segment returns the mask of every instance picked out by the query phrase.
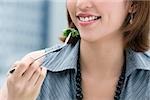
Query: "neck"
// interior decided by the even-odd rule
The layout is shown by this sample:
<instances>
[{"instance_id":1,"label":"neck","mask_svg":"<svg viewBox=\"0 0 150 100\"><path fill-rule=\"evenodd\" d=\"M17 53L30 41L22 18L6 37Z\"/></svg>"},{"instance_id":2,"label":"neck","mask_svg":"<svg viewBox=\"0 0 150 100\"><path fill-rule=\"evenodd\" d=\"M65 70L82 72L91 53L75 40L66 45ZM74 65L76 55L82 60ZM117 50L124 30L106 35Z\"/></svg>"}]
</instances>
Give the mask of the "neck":
<instances>
[{"instance_id":1,"label":"neck","mask_svg":"<svg viewBox=\"0 0 150 100\"><path fill-rule=\"evenodd\" d=\"M119 77L121 73L122 68L124 60L124 56L123 41L123 37L121 34L119 37L117 33L117 36L111 37L107 37L98 41L94 42L88 42L81 39L80 50L80 54L81 71L86 74L93 76L91 77L106 78Z\"/></svg>"}]
</instances>

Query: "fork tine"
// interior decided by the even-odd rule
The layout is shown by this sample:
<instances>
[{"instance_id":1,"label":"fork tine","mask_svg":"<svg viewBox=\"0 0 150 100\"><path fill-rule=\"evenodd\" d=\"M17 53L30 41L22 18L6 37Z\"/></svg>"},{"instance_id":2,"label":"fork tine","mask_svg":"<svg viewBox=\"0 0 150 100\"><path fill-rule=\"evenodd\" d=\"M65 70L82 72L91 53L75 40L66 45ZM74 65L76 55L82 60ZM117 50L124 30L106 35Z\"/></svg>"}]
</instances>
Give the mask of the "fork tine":
<instances>
[{"instance_id":1,"label":"fork tine","mask_svg":"<svg viewBox=\"0 0 150 100\"><path fill-rule=\"evenodd\" d=\"M40 56L34 59L35 60L31 63L33 63L39 59L43 57L52 52L54 51L50 51L48 52L47 52ZM62 49L62 47L66 46L71 36L71 32L66 39L64 45L59 49Z\"/></svg>"}]
</instances>

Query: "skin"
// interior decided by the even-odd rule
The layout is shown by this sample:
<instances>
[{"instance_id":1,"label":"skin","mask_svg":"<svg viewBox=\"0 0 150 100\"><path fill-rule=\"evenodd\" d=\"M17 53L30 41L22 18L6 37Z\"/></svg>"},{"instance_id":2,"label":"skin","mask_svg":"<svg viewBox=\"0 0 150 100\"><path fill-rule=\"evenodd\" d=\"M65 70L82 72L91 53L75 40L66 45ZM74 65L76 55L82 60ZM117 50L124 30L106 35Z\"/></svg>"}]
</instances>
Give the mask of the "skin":
<instances>
[{"instance_id":1,"label":"skin","mask_svg":"<svg viewBox=\"0 0 150 100\"><path fill-rule=\"evenodd\" d=\"M77 28L79 32L81 37L80 52L80 58L82 78L82 86L84 98L84 100L99 100L100 97L101 99L102 100L113 100L114 94L114 93L118 79L121 73L121 71L124 61L124 55L123 38L123 34L120 29L128 13L132 11L131 3L125 0L76 0L67 0L67 8L73 22ZM77 17L76 17L78 13L89 13L93 15L99 16L103 17L101 19L92 24L84 26L81 25L80 22Z\"/></svg>"},{"instance_id":2,"label":"skin","mask_svg":"<svg viewBox=\"0 0 150 100\"><path fill-rule=\"evenodd\" d=\"M124 61L123 52L123 33L119 30L127 14L127 13L131 11L130 7L126 4L125 0L116 0L114 3L114 0L67 0L67 8L74 23L78 29L81 37L80 52L82 80L82 87L84 96L84 100L99 100L100 97L103 100L113 100L114 93L116 84L121 71L122 66ZM30 56L34 58L38 57L44 53L44 51L34 52L29 54L19 61L15 63L16 70L13 74L9 74L3 87L0 92L0 100L21 100L35 100L39 93L42 84L46 75L46 69L42 68L41 70L40 65L41 61L37 61L30 65L33 60ZM102 19L91 25L84 27L79 25L76 16L77 12L91 13L102 16Z\"/></svg>"},{"instance_id":3,"label":"skin","mask_svg":"<svg viewBox=\"0 0 150 100\"><path fill-rule=\"evenodd\" d=\"M46 71L47 72L45 68L40 66L41 62L40 60L36 61L32 64L30 63L32 63L34 59L32 59L37 57L44 53L44 51L37 51L39 52L34 52L27 55L19 61L15 62L13 66L17 67L16 68L16 70L12 73L14 74L8 74L8 76L6 80L6 82L1 90L0 100L32 100L36 100L36 99L39 94L41 87L42 84L46 75ZM34 57L32 58L30 57Z\"/></svg>"}]
</instances>

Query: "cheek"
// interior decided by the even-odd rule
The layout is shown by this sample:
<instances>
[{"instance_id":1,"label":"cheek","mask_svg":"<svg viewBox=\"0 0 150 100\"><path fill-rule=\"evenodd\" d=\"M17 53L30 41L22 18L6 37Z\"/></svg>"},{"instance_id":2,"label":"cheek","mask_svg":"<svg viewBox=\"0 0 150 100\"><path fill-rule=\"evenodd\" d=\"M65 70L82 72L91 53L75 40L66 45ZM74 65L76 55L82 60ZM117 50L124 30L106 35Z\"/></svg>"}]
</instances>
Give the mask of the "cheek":
<instances>
[{"instance_id":1,"label":"cheek","mask_svg":"<svg viewBox=\"0 0 150 100\"><path fill-rule=\"evenodd\" d=\"M75 23L76 18L75 20L75 12L76 14L75 10L76 11L75 5L76 7L76 0L67 0L67 9L71 18L74 23Z\"/></svg>"},{"instance_id":2,"label":"cheek","mask_svg":"<svg viewBox=\"0 0 150 100\"><path fill-rule=\"evenodd\" d=\"M108 27L108 25L111 29L111 27L115 29L119 29L123 23L123 21L124 21L127 14L127 11L123 2L117 2L113 3L109 3L105 4L102 4L106 6L101 6L104 8L101 8L106 10L104 11L103 9L103 17L104 15L103 21L102 19L103 25L104 25Z\"/></svg>"},{"instance_id":3,"label":"cheek","mask_svg":"<svg viewBox=\"0 0 150 100\"><path fill-rule=\"evenodd\" d=\"M66 5L67 9L69 13L70 13L72 9L71 5L72 7L72 0L67 0Z\"/></svg>"},{"instance_id":4,"label":"cheek","mask_svg":"<svg viewBox=\"0 0 150 100\"><path fill-rule=\"evenodd\" d=\"M116 25L116 28L118 28L119 29L122 25L127 15L127 11L124 8L121 7L116 9L116 11L114 13L113 12L111 17L112 27L113 25ZM119 9L119 10L118 10Z\"/></svg>"}]
</instances>

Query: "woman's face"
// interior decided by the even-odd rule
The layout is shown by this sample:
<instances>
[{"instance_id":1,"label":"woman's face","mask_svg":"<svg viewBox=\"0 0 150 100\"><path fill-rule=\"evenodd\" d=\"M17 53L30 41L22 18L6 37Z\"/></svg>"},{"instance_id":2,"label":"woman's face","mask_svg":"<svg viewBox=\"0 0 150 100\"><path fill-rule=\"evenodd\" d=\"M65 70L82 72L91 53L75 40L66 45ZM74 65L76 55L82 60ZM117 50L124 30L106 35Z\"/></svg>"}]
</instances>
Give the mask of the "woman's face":
<instances>
[{"instance_id":1,"label":"woman's face","mask_svg":"<svg viewBox=\"0 0 150 100\"><path fill-rule=\"evenodd\" d=\"M127 0L67 0L67 8L69 12L71 18L73 22L79 31L82 39L90 41L94 41L98 40L107 36L111 36L117 34L121 34L119 31L119 30L123 23L128 13L128 2L125 1Z\"/></svg>"}]
</instances>

